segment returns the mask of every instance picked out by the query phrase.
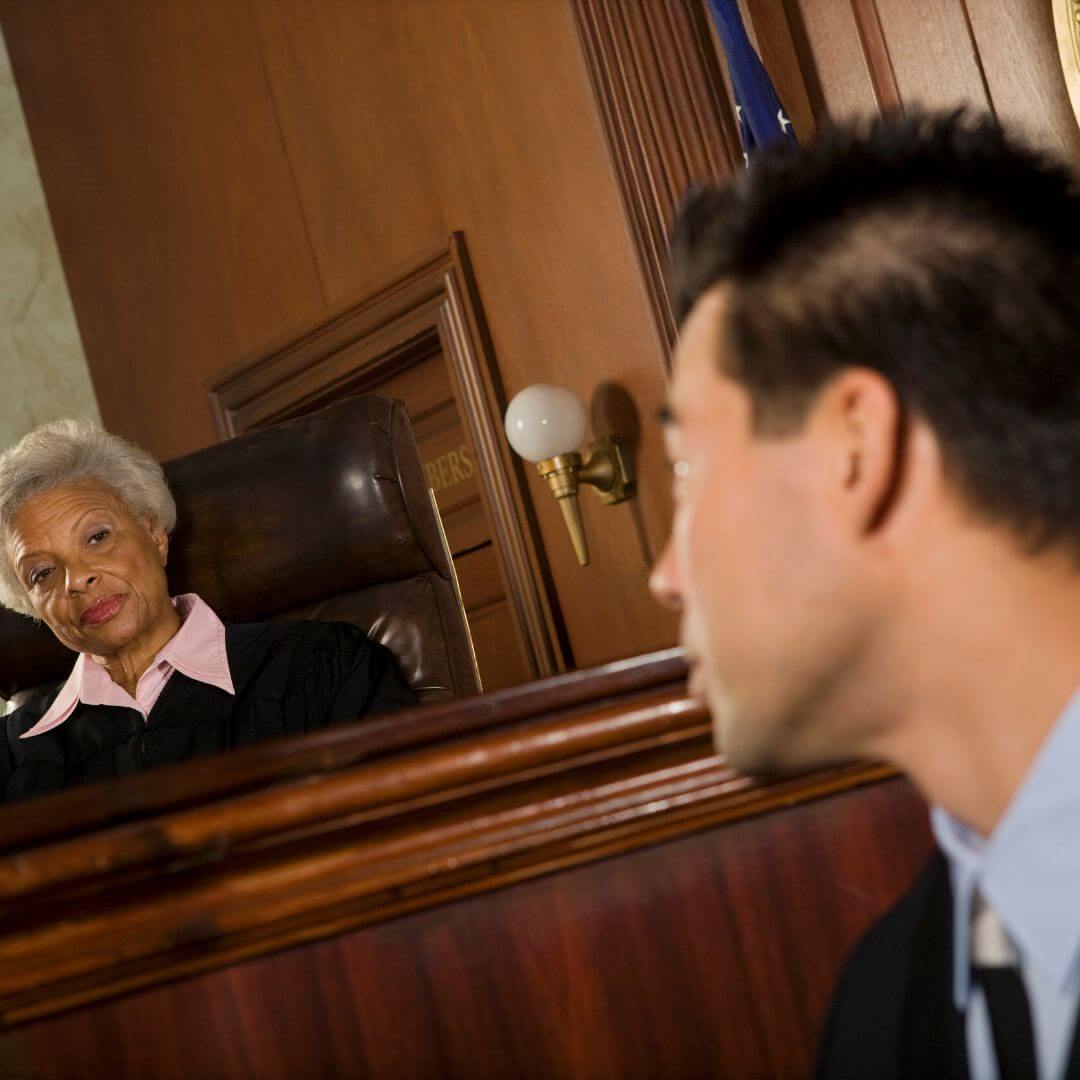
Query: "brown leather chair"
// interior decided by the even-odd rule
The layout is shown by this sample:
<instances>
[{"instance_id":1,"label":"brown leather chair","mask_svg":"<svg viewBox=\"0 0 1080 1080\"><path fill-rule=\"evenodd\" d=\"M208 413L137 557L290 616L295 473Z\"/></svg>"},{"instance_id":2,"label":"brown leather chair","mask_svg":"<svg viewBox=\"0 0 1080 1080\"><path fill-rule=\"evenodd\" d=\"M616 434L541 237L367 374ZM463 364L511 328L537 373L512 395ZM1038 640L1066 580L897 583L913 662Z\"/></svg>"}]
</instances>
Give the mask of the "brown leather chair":
<instances>
[{"instance_id":1,"label":"brown leather chair","mask_svg":"<svg viewBox=\"0 0 1080 1080\"><path fill-rule=\"evenodd\" d=\"M391 650L422 701L439 701L479 692L480 686L471 641L452 566L403 403L365 394L345 400L310 415L166 462L164 469L178 506L178 521L171 543L168 572L171 593L198 592L225 622L298 619L340 620L354 623ZM29 689L65 678L75 658L44 626L0 608L0 694L11 699Z\"/></svg>"}]
</instances>

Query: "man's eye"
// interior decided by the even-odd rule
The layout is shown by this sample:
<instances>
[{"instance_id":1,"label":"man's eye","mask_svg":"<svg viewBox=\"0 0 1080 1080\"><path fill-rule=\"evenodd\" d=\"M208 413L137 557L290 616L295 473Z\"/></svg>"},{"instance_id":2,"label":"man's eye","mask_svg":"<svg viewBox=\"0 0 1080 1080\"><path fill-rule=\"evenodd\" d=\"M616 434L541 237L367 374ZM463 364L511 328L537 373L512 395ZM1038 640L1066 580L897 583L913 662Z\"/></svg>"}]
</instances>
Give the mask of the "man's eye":
<instances>
[{"instance_id":1,"label":"man's eye","mask_svg":"<svg viewBox=\"0 0 1080 1080\"><path fill-rule=\"evenodd\" d=\"M35 586L41 583L52 571L52 567L45 567L33 570L29 578L31 586Z\"/></svg>"}]
</instances>

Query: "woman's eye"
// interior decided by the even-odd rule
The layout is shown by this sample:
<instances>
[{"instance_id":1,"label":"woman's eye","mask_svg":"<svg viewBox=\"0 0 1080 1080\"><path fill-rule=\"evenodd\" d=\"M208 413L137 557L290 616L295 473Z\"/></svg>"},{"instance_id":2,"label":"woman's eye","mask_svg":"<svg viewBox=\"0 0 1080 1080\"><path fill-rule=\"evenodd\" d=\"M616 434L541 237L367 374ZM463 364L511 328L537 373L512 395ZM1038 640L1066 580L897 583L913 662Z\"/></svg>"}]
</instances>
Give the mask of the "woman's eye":
<instances>
[{"instance_id":1,"label":"woman's eye","mask_svg":"<svg viewBox=\"0 0 1080 1080\"><path fill-rule=\"evenodd\" d=\"M88 544L100 543L104 538L108 536L109 530L107 529L100 529L88 538Z\"/></svg>"},{"instance_id":2,"label":"woman's eye","mask_svg":"<svg viewBox=\"0 0 1080 1080\"><path fill-rule=\"evenodd\" d=\"M45 567L33 570L29 578L31 586L35 586L41 583L51 573L52 567Z\"/></svg>"}]
</instances>

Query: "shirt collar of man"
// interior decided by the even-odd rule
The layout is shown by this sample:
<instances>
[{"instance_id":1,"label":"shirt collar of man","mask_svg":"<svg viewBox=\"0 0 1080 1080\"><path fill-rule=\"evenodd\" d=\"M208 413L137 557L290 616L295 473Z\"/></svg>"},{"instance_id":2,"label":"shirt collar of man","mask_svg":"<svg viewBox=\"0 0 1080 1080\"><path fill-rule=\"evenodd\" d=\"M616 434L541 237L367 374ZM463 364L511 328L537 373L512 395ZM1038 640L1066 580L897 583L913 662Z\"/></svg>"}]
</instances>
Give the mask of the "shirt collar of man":
<instances>
[{"instance_id":1,"label":"shirt collar of man","mask_svg":"<svg viewBox=\"0 0 1080 1080\"><path fill-rule=\"evenodd\" d=\"M970 988L970 953L972 905L976 889L995 910L1024 962L1034 963L1061 992L1075 986L1080 955L1080 869L1075 856L1076 832L1080 822L1080 787L1075 776L1080 759L1080 690L1067 705L1039 751L1029 772L991 836L985 839L937 806L931 812L933 832L950 865L954 899L954 992L957 1008L966 1009Z\"/></svg>"},{"instance_id":2,"label":"shirt collar of man","mask_svg":"<svg viewBox=\"0 0 1080 1080\"><path fill-rule=\"evenodd\" d=\"M195 681L235 693L227 657L224 625L213 610L195 593L176 596L172 602L181 620L181 627L159 652L141 678L140 682L162 665L166 665L166 676L176 669ZM80 654L68 678L45 714L20 737L29 738L56 728L70 717L78 704L127 704L128 695L114 683L105 669L86 654Z\"/></svg>"}]
</instances>

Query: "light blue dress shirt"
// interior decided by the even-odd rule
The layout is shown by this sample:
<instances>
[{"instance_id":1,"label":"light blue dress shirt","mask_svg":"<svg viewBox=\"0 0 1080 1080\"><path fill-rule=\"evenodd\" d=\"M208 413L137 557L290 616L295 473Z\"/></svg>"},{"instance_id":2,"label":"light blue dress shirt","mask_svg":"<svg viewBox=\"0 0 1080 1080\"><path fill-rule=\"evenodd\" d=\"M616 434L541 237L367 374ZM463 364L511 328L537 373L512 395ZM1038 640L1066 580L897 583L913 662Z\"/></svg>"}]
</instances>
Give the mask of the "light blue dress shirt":
<instances>
[{"instance_id":1,"label":"light blue dress shirt","mask_svg":"<svg viewBox=\"0 0 1080 1080\"><path fill-rule=\"evenodd\" d=\"M966 1032L970 1071L975 1080L997 1080L998 1075L986 1002L980 987L971 985L971 919L973 898L977 889L996 912L1017 951L1030 1004L1039 1080L1059 1080L1064 1075L1080 997L1080 710L1080 690L1072 698L1047 737L1023 783L988 840L936 806L930 813L934 834L949 862L954 900L954 994L957 1007L966 1012Z\"/></svg>"}]
</instances>

